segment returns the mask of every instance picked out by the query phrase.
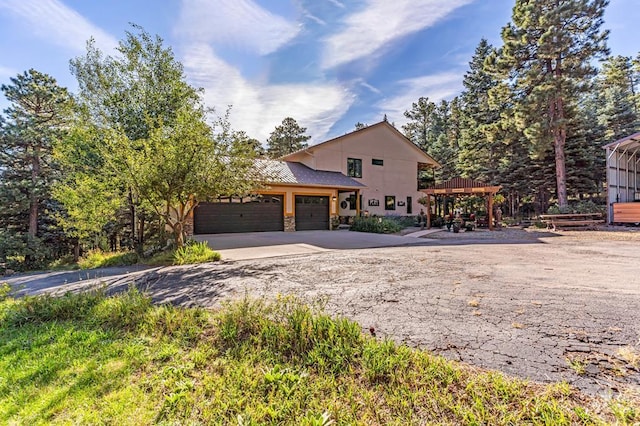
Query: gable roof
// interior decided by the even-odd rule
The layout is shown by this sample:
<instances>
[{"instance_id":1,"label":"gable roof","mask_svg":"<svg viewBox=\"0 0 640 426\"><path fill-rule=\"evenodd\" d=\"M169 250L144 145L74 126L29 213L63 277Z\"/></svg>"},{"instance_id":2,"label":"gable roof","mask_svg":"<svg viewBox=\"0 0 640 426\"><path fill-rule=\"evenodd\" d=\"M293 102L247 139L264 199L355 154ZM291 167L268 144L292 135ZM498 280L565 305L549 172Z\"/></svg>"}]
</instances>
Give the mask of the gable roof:
<instances>
[{"instance_id":1,"label":"gable roof","mask_svg":"<svg viewBox=\"0 0 640 426\"><path fill-rule=\"evenodd\" d=\"M307 152L312 152L319 147L323 147L334 143L354 134L361 132L365 133L374 129L385 126L397 134L401 140L410 146L419 154L425 158L428 162L433 164L438 168L442 167L441 164L421 149L397 129L385 120L353 131L326 141L302 149L279 158L286 161L288 158L300 153Z\"/></svg>"},{"instance_id":2,"label":"gable roof","mask_svg":"<svg viewBox=\"0 0 640 426\"><path fill-rule=\"evenodd\" d=\"M366 186L350 178L339 172L314 170L300 163L266 159L256 159L254 162L254 168L257 172L267 183L274 184L288 184L310 186L321 186L337 188L364 188Z\"/></svg>"}]
</instances>

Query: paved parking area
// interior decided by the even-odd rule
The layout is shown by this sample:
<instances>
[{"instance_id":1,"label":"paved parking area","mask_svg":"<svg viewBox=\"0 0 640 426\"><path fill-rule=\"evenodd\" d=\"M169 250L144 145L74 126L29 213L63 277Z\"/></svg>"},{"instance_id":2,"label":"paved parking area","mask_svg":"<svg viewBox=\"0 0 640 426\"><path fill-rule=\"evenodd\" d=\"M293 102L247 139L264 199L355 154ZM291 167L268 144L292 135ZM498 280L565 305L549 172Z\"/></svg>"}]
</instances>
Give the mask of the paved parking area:
<instances>
[{"instance_id":1,"label":"paved parking area","mask_svg":"<svg viewBox=\"0 0 640 426\"><path fill-rule=\"evenodd\" d=\"M310 244L323 250L285 256L140 271L130 280L127 275L101 279L115 291L125 288L132 279L151 294L155 302L194 306L216 306L225 300L241 298L246 295L274 297L278 294L296 294L305 300L325 299L328 312L344 315L359 322L367 333L372 326L379 338L388 338L472 364L502 371L508 374L544 382L564 380L590 394L613 395L624 389L640 391L640 367L630 354L640 355L640 261L639 238L632 238L625 241L588 237L596 233L582 233L579 237L558 233L506 233L434 234L428 238L391 247L340 249ZM91 282L68 284L67 289L85 288ZM283 245L300 243L286 240Z\"/></svg>"}]
</instances>

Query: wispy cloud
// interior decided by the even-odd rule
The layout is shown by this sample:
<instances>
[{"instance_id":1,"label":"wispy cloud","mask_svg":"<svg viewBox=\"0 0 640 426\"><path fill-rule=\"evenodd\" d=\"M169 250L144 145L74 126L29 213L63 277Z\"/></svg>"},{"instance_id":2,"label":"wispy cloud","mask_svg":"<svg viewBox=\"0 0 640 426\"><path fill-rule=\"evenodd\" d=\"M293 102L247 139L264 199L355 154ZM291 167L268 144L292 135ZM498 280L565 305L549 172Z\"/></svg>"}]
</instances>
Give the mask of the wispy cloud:
<instances>
[{"instance_id":1,"label":"wispy cloud","mask_svg":"<svg viewBox=\"0 0 640 426\"><path fill-rule=\"evenodd\" d=\"M177 35L193 41L212 43L217 46L226 46L234 48L245 48L263 55L274 52L294 38L300 32L300 26L268 11L251 0L183 0L179 21L175 31Z\"/></svg>"},{"instance_id":2,"label":"wispy cloud","mask_svg":"<svg viewBox=\"0 0 640 426\"><path fill-rule=\"evenodd\" d=\"M29 27L27 32L35 35L44 40L76 52L84 51L88 38L93 37L96 41L96 46L109 53L117 44L117 40L109 34L93 24L74 10L68 7L58 0L0 0L0 9L5 11L24 22Z\"/></svg>"},{"instance_id":3,"label":"wispy cloud","mask_svg":"<svg viewBox=\"0 0 640 426\"><path fill-rule=\"evenodd\" d=\"M390 121L394 121L398 124L402 124L406 122L404 115L404 111L409 110L412 104L417 101L420 97L428 97L429 100L436 103L444 99L449 99L460 93L463 88L462 82L463 78L463 72L448 72L398 81L398 90L399 94L391 98L383 100L377 105L381 114L386 113Z\"/></svg>"},{"instance_id":4,"label":"wispy cloud","mask_svg":"<svg viewBox=\"0 0 640 426\"><path fill-rule=\"evenodd\" d=\"M244 78L237 69L217 57L211 47L204 43L198 44L190 43L181 56L187 74L192 83L205 89L205 103L216 110L220 114L226 110L227 106L232 105L231 120L233 126L264 142L275 127L287 116L291 116L297 120L300 125L308 128L307 134L312 135L312 142L322 141L332 126L348 109L355 99L352 93L337 84L324 82L317 83L279 84L254 83Z\"/></svg>"},{"instance_id":5,"label":"wispy cloud","mask_svg":"<svg viewBox=\"0 0 640 426\"><path fill-rule=\"evenodd\" d=\"M323 61L323 68L327 69L348 63L355 60L381 54L381 50L393 42L405 36L436 24L457 8L472 2L474 0L367 0L366 5L362 10L348 16L345 21L346 26L344 30L327 38Z\"/></svg>"},{"instance_id":6,"label":"wispy cloud","mask_svg":"<svg viewBox=\"0 0 640 426\"><path fill-rule=\"evenodd\" d=\"M4 81L5 80L11 77L15 77L18 73L19 72L11 68L0 65L0 79Z\"/></svg>"}]
</instances>

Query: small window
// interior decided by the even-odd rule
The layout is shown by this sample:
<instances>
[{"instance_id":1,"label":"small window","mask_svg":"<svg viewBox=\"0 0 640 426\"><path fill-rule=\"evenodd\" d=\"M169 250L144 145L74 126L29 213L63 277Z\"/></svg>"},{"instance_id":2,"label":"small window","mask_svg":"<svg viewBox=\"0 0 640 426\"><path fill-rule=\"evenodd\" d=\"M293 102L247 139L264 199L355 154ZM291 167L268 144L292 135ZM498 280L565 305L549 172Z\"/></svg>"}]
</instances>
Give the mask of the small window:
<instances>
[{"instance_id":1,"label":"small window","mask_svg":"<svg viewBox=\"0 0 640 426\"><path fill-rule=\"evenodd\" d=\"M396 202L395 196L385 196L385 210L395 210Z\"/></svg>"},{"instance_id":2,"label":"small window","mask_svg":"<svg viewBox=\"0 0 640 426\"><path fill-rule=\"evenodd\" d=\"M381 159L372 159L372 165L381 166L383 166L383 160Z\"/></svg>"},{"instance_id":3,"label":"small window","mask_svg":"<svg viewBox=\"0 0 640 426\"><path fill-rule=\"evenodd\" d=\"M360 159L348 158L347 161L347 175L350 177L362 178L362 160Z\"/></svg>"}]
</instances>

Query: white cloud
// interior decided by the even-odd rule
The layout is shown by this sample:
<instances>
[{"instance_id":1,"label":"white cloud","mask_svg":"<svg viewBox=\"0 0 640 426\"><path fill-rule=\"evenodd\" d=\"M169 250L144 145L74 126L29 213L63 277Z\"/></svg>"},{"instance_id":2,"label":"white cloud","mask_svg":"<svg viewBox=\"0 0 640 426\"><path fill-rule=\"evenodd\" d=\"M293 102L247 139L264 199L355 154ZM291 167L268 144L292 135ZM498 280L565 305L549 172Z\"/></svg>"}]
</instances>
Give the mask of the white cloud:
<instances>
[{"instance_id":1,"label":"white cloud","mask_svg":"<svg viewBox=\"0 0 640 426\"><path fill-rule=\"evenodd\" d=\"M194 42L210 42L217 46L242 47L264 55L275 51L295 37L300 31L300 26L268 11L250 0L183 0L180 17L176 30L177 35Z\"/></svg>"},{"instance_id":2,"label":"white cloud","mask_svg":"<svg viewBox=\"0 0 640 426\"><path fill-rule=\"evenodd\" d=\"M0 65L0 79L3 80L7 79L11 77L15 77L18 73L19 72L11 68Z\"/></svg>"},{"instance_id":3,"label":"white cloud","mask_svg":"<svg viewBox=\"0 0 640 426\"><path fill-rule=\"evenodd\" d=\"M117 40L109 34L93 24L74 10L57 0L0 0L0 10L5 10L19 19L24 21L29 27L28 32L52 43L80 53L85 50L86 42L91 36L95 39L97 47L107 52L111 51L117 44Z\"/></svg>"},{"instance_id":4,"label":"white cloud","mask_svg":"<svg viewBox=\"0 0 640 426\"><path fill-rule=\"evenodd\" d=\"M380 49L387 47L391 43L405 36L436 24L457 8L472 2L473 0L368 0L364 9L348 16L345 22L346 26L344 30L327 38L323 61L323 68L327 69L348 63L354 60L381 54Z\"/></svg>"},{"instance_id":5,"label":"white cloud","mask_svg":"<svg viewBox=\"0 0 640 426\"><path fill-rule=\"evenodd\" d=\"M182 59L186 73L193 84L205 88L205 104L216 109L218 114L223 114L228 105L232 105L231 121L234 128L244 131L264 143L277 124L278 126L286 116L290 116L297 120L300 125L307 128L307 134L312 136L311 142L319 142L323 140L332 126L348 109L354 100L354 96L338 84L326 83L271 84L250 82L243 77L238 70L220 59L209 46L203 43L190 43L183 52Z\"/></svg>"},{"instance_id":6,"label":"white cloud","mask_svg":"<svg viewBox=\"0 0 640 426\"><path fill-rule=\"evenodd\" d=\"M421 97L428 97L430 101L437 103L444 99L449 99L461 92L463 88L462 84L464 72L449 72L419 77L411 79L402 80L397 83L401 86L400 93L392 98L381 101L378 105L381 114L387 114L390 121L394 121L399 125L407 123L403 113L411 108L412 103L416 102Z\"/></svg>"}]
</instances>

